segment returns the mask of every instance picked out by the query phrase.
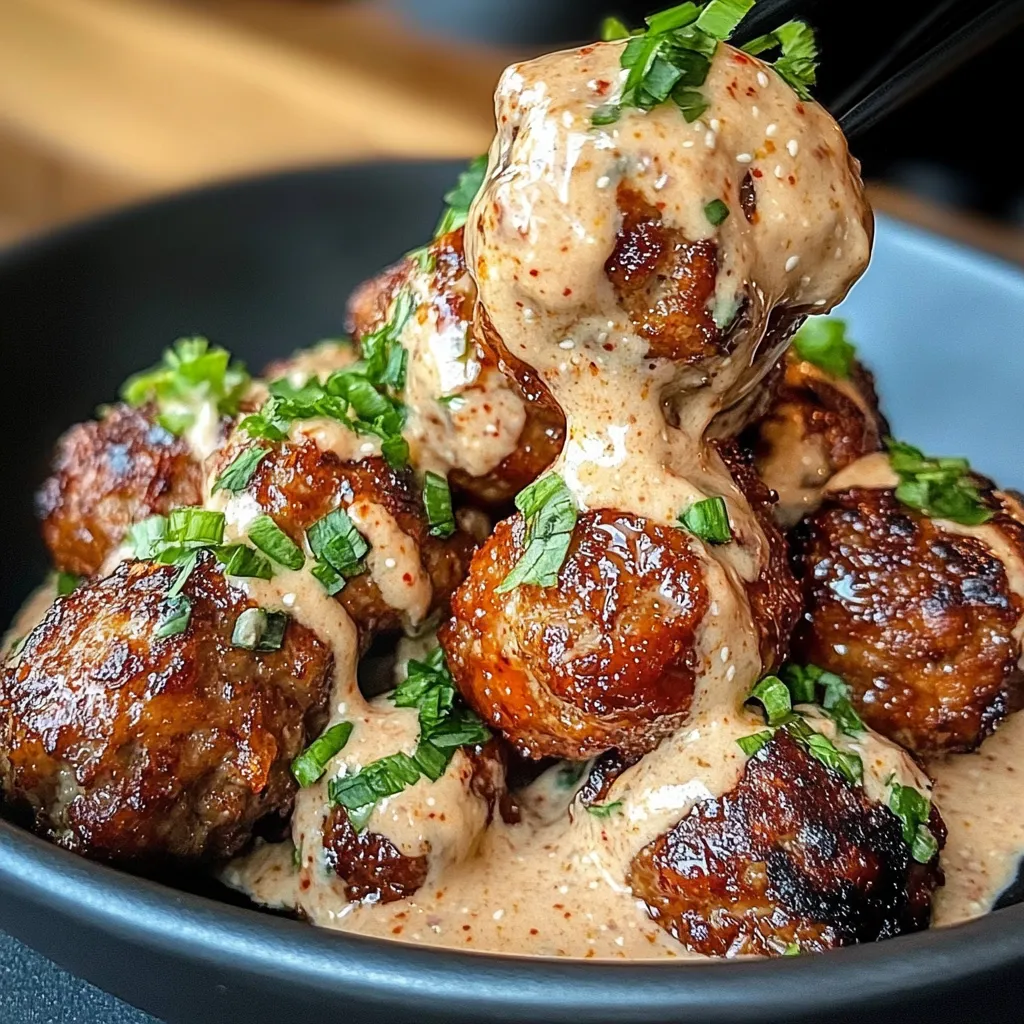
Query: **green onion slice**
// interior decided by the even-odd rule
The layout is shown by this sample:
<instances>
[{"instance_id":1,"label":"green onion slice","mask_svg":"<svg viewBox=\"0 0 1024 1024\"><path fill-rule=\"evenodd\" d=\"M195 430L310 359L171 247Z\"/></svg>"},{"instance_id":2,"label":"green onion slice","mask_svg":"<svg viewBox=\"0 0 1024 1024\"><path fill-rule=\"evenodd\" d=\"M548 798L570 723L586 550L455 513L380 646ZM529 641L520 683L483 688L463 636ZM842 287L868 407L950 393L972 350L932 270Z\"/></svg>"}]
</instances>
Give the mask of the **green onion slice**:
<instances>
[{"instance_id":1,"label":"green onion slice","mask_svg":"<svg viewBox=\"0 0 1024 1024\"><path fill-rule=\"evenodd\" d=\"M344 721L329 727L300 754L292 762L291 771L299 786L305 788L317 782L323 775L330 760L344 748L350 738L353 728L352 722Z\"/></svg>"}]
</instances>

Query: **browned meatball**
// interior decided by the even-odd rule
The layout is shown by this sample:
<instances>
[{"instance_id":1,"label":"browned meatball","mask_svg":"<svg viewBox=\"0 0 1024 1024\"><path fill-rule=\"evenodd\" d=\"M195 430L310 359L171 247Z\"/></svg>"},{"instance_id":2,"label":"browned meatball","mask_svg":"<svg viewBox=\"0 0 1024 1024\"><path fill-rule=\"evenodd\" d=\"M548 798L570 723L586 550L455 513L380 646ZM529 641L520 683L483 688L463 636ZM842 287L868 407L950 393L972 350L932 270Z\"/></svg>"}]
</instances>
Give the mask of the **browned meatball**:
<instances>
[{"instance_id":1,"label":"browned meatball","mask_svg":"<svg viewBox=\"0 0 1024 1024\"><path fill-rule=\"evenodd\" d=\"M868 802L862 788L849 786L841 776L801 749L783 729L748 762L742 780L726 795L700 803L674 827L640 851L632 862L629 883L655 920L688 948L705 955L732 956L747 954L775 956L790 952L814 952L858 942L872 941L927 927L932 893L943 882L936 855L926 866L913 861L898 818L886 807ZM945 829L933 808L929 828L942 845Z\"/></svg>"},{"instance_id":2,"label":"browned meatball","mask_svg":"<svg viewBox=\"0 0 1024 1024\"><path fill-rule=\"evenodd\" d=\"M160 637L170 609L167 593L179 570L142 562L122 562L110 577L88 582L54 604L41 624L29 636L20 657L7 663L0 678L0 775L7 800L30 817L35 828L62 846L97 858L147 868L173 861L211 860L231 856L246 842L256 821L267 814L288 812L295 789L288 765L322 726L332 659L329 651L306 627L289 620L280 650L259 652L232 646L232 633L238 615L254 604L227 583L210 556L203 556L183 587L192 611L183 632Z\"/></svg>"},{"instance_id":3,"label":"browned meatball","mask_svg":"<svg viewBox=\"0 0 1024 1024\"><path fill-rule=\"evenodd\" d=\"M385 324L398 293L423 274L430 274L426 287L439 330L464 332L469 353L479 366L478 381L459 392L463 393L501 376L502 382L496 386L511 389L525 405L527 417L514 450L485 475L474 477L459 468L452 471L450 481L455 488L486 504L503 504L539 476L556 457L564 442L565 416L534 372L522 362L511 357L483 319L474 322L476 291L466 269L463 248L463 228L435 240L427 249L434 265L425 272L417 260L407 258L359 287L349 302L349 327L356 340ZM437 407L420 409L420 415L442 427L448 413L439 403L430 403Z\"/></svg>"},{"instance_id":4,"label":"browned meatball","mask_svg":"<svg viewBox=\"0 0 1024 1024\"><path fill-rule=\"evenodd\" d=\"M581 514L555 587L522 586L501 595L495 590L523 553L525 525L521 514L503 522L475 556L468 577L453 599L453 616L439 636L458 688L485 721L501 730L514 747L529 757L587 758L615 746L629 753L646 751L684 719L691 703L697 665L694 636L710 601L700 562L683 530L657 525L633 513L602 509Z\"/></svg>"},{"instance_id":5,"label":"browned meatball","mask_svg":"<svg viewBox=\"0 0 1024 1024\"><path fill-rule=\"evenodd\" d=\"M767 485L781 495L775 517L787 528L816 507L823 487L835 473L866 454L880 450L889 428L880 412L872 374L858 362L853 363L849 378L842 381L801 358L791 349L783 360L784 372L769 410L744 436L744 442L754 449L757 469Z\"/></svg>"},{"instance_id":6,"label":"browned meatball","mask_svg":"<svg viewBox=\"0 0 1024 1024\"><path fill-rule=\"evenodd\" d=\"M840 675L851 687L858 710L870 726L919 754L974 748L1002 720L1021 686L1020 645L1011 634L1024 612L1024 601L1011 591L1003 563L980 539L945 532L924 515L905 507L887 490L855 489L830 496L822 508L796 531L796 567L804 588L807 612L794 640L794 656ZM1024 527L1002 512L991 523L1024 558Z\"/></svg>"},{"instance_id":7,"label":"browned meatball","mask_svg":"<svg viewBox=\"0 0 1024 1024\"><path fill-rule=\"evenodd\" d=\"M430 536L425 512L410 472L393 470L381 456L355 461L344 460L332 451L321 449L313 440L267 444L270 453L261 460L245 488L261 507L301 547L306 530L340 504L344 509L360 501L380 506L393 517L402 533L418 546L421 563L433 586L433 608L445 606L452 591L463 580L473 548L473 539L460 530L447 540ZM387 604L378 586L368 572L351 578L336 596L359 626L364 642L381 630L401 627L401 613ZM238 454L239 448L231 447L222 457L225 464Z\"/></svg>"},{"instance_id":8,"label":"browned meatball","mask_svg":"<svg viewBox=\"0 0 1024 1024\"><path fill-rule=\"evenodd\" d=\"M99 420L77 424L65 433L58 445L52 474L36 497L43 537L57 569L86 576L98 572L106 556L121 543L131 525L152 514L165 514L175 507L197 504L201 499L203 473L186 440L175 436L157 424L152 409L115 405Z\"/></svg>"},{"instance_id":9,"label":"browned meatball","mask_svg":"<svg viewBox=\"0 0 1024 1024\"><path fill-rule=\"evenodd\" d=\"M350 823L346 810L339 806L332 809L325 824L323 840L328 866L345 882L345 898L354 902L369 899L383 904L412 896L426 880L430 858L426 855L409 856L402 853L387 837L368 830L357 832Z\"/></svg>"},{"instance_id":10,"label":"browned meatball","mask_svg":"<svg viewBox=\"0 0 1024 1024\"><path fill-rule=\"evenodd\" d=\"M686 363L698 362L720 352L720 334L711 313L718 267L717 246L712 240L689 241L678 230L666 226L658 209L625 184L619 184L617 202L622 220L615 247L606 264L606 272L637 332L649 342L649 355Z\"/></svg>"}]
</instances>

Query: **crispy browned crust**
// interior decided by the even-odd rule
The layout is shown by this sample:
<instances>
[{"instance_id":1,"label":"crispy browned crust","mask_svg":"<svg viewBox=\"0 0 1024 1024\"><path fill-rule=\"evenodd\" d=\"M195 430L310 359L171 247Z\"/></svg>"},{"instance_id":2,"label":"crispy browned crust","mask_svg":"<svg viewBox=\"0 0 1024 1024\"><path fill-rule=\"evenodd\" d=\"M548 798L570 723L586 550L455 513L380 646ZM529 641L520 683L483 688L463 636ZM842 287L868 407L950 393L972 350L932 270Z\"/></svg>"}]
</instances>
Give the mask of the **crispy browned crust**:
<instances>
[{"instance_id":1,"label":"crispy browned crust","mask_svg":"<svg viewBox=\"0 0 1024 1024\"><path fill-rule=\"evenodd\" d=\"M256 653L231 646L231 633L239 612L254 605L240 591L230 588L210 557L204 555L183 589L193 608L186 632L160 640L156 634L166 609L166 595L177 569L140 562L123 562L110 577L88 582L54 604L39 627L30 634L20 659L7 663L0 678L0 769L6 800L29 817L36 830L69 849L102 859L149 869L173 861L211 860L230 856L243 846L258 818L290 809L294 788L288 765L322 724L331 665L331 653L310 630L291 620L280 651Z\"/></svg>"},{"instance_id":2,"label":"crispy browned crust","mask_svg":"<svg viewBox=\"0 0 1024 1024\"><path fill-rule=\"evenodd\" d=\"M637 332L649 342L648 355L688 364L701 361L720 352L720 333L713 320L711 308L718 268L716 244L711 240L689 241L677 230L665 226L660 210L623 183L617 189L617 202L622 220L615 247L606 264L606 272L623 307L630 317Z\"/></svg>"},{"instance_id":3,"label":"crispy browned crust","mask_svg":"<svg viewBox=\"0 0 1024 1024\"><path fill-rule=\"evenodd\" d=\"M761 639L760 650L764 672L774 671L787 657L790 637L802 610L801 589L789 564L789 552L786 538L775 524L771 511L777 497L763 483L753 466L751 453L737 444L725 442L713 442L736 484L744 494L753 509L766 540L769 554L767 563L757 580L745 586L753 618Z\"/></svg>"},{"instance_id":4,"label":"crispy browned crust","mask_svg":"<svg viewBox=\"0 0 1024 1024\"><path fill-rule=\"evenodd\" d=\"M758 465L771 458L773 452L763 433L763 426L773 420L786 424L801 437L817 436L821 440L828 463L824 475L826 479L864 455L881 450L883 438L889 433L888 426L880 411L873 375L859 361L853 364L849 381L863 400L863 406L834 384L827 375L801 359L790 348L784 360L784 375L773 402L759 424L755 424L745 439L753 447Z\"/></svg>"},{"instance_id":5,"label":"crispy browned crust","mask_svg":"<svg viewBox=\"0 0 1024 1024\"><path fill-rule=\"evenodd\" d=\"M446 540L430 536L425 512L410 471L394 471L381 456L349 462L309 440L298 443L284 442L269 445L270 453L259 463L247 486L247 492L300 547L306 530L340 504L344 509L357 502L370 502L383 508L419 549L421 561L434 587L433 608L445 607L451 593L465 576L475 542L461 530ZM364 644L378 631L401 627L401 614L388 605L368 572L350 579L337 597L359 627ZM227 465L239 449L228 450L221 458Z\"/></svg>"},{"instance_id":6,"label":"crispy browned crust","mask_svg":"<svg viewBox=\"0 0 1024 1024\"><path fill-rule=\"evenodd\" d=\"M576 799L585 807L602 803L606 800L612 785L620 775L640 759L636 755L626 756L621 751L613 749L606 752L594 760L586 779L577 792Z\"/></svg>"},{"instance_id":7,"label":"crispy browned crust","mask_svg":"<svg viewBox=\"0 0 1024 1024\"><path fill-rule=\"evenodd\" d=\"M105 557L121 543L131 525L152 514L165 514L173 508L200 502L203 478L201 465L193 458L188 443L157 425L150 409L134 408L121 404L113 406L102 419L78 424L69 429L58 443L51 474L37 495L37 509L42 522L42 534L57 569L81 575L97 573Z\"/></svg>"},{"instance_id":8,"label":"crispy browned crust","mask_svg":"<svg viewBox=\"0 0 1024 1024\"><path fill-rule=\"evenodd\" d=\"M525 584L504 595L495 590L524 551L524 521L519 514L501 523L473 559L469 575L452 600L453 616L439 634L457 684L469 703L522 753L531 758L551 756L582 759L618 746L627 752L645 752L683 720L691 703L696 665L693 635L710 602L699 561L683 531L654 524L635 514L600 509L581 514L556 587L545 588Z\"/></svg>"},{"instance_id":9,"label":"crispy browned crust","mask_svg":"<svg viewBox=\"0 0 1024 1024\"><path fill-rule=\"evenodd\" d=\"M920 754L974 749L1005 715L1023 681L1017 664L1021 651L1011 632L1024 611L1020 598L1011 592L1004 566L981 541L940 531L932 521L897 502L891 491L856 489L834 495L795 532L795 569L802 580L808 612L794 639L795 656L841 675L852 688L859 712L871 727ZM993 522L1024 554L1024 528L1002 513Z\"/></svg>"},{"instance_id":10,"label":"crispy browned crust","mask_svg":"<svg viewBox=\"0 0 1024 1024\"><path fill-rule=\"evenodd\" d=\"M792 942L804 953L886 938L928 926L932 893L942 881L937 855L928 866L912 861L897 818L884 806L868 803L862 789L849 786L840 776L803 751L783 730L749 761L741 781L726 795L702 802L670 830L641 850L632 862L629 881L635 895L645 902L651 917L689 949L712 956L781 955ZM942 844L945 829L934 810L929 824Z\"/></svg>"},{"instance_id":11,"label":"crispy browned crust","mask_svg":"<svg viewBox=\"0 0 1024 1024\"><path fill-rule=\"evenodd\" d=\"M328 866L345 882L345 897L352 902L367 900L382 903L397 901L413 895L425 882L429 869L429 855L408 856L402 853L391 841L381 834L365 830L358 832L351 826L345 807L335 806L329 814L323 832L323 842Z\"/></svg>"},{"instance_id":12,"label":"crispy browned crust","mask_svg":"<svg viewBox=\"0 0 1024 1024\"><path fill-rule=\"evenodd\" d=\"M441 328L459 327L466 333L468 346L473 346L482 379L500 372L510 389L523 401L528 415L515 450L487 474L475 478L458 469L449 476L453 487L475 500L491 505L506 503L550 466L562 447L565 430L564 414L536 375L527 365L509 355L483 316L475 319L476 291L467 275L463 250L463 228L435 240L428 249L435 262L429 286L433 311ZM423 272L415 259L405 259L359 287L350 299L348 310L349 329L356 340L384 324L398 292Z\"/></svg>"}]
</instances>

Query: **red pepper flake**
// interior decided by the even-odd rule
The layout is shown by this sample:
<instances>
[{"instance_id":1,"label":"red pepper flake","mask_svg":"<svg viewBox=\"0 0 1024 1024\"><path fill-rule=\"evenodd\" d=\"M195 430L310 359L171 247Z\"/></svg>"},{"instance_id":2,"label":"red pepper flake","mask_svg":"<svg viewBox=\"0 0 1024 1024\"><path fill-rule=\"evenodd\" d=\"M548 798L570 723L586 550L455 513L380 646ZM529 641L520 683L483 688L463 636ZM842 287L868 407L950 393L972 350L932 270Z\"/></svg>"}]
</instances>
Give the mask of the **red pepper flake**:
<instances>
[{"instance_id":1,"label":"red pepper flake","mask_svg":"<svg viewBox=\"0 0 1024 1024\"><path fill-rule=\"evenodd\" d=\"M594 91L599 95L605 95L611 86L611 82L603 79L598 79L595 83Z\"/></svg>"},{"instance_id":2,"label":"red pepper flake","mask_svg":"<svg viewBox=\"0 0 1024 1024\"><path fill-rule=\"evenodd\" d=\"M532 268L529 272L531 277L535 277L535 278L539 276L539 270L535 268Z\"/></svg>"},{"instance_id":3,"label":"red pepper flake","mask_svg":"<svg viewBox=\"0 0 1024 1024\"><path fill-rule=\"evenodd\" d=\"M536 936L534 935L540 934L539 933L538 929L534 928L530 928L529 931L530 934Z\"/></svg>"},{"instance_id":4,"label":"red pepper flake","mask_svg":"<svg viewBox=\"0 0 1024 1024\"><path fill-rule=\"evenodd\" d=\"M805 109L802 103L798 102L795 107L796 111L799 115L804 116L805 114Z\"/></svg>"},{"instance_id":5,"label":"red pepper flake","mask_svg":"<svg viewBox=\"0 0 1024 1024\"><path fill-rule=\"evenodd\" d=\"M763 178L763 172L759 169L756 168L751 171L754 178Z\"/></svg>"},{"instance_id":6,"label":"red pepper flake","mask_svg":"<svg viewBox=\"0 0 1024 1024\"><path fill-rule=\"evenodd\" d=\"M797 182L796 176L790 174L787 179L790 184L795 186Z\"/></svg>"},{"instance_id":7,"label":"red pepper flake","mask_svg":"<svg viewBox=\"0 0 1024 1024\"><path fill-rule=\"evenodd\" d=\"M609 352L613 352L615 349L614 343L606 342L602 346L605 351Z\"/></svg>"},{"instance_id":8,"label":"red pepper flake","mask_svg":"<svg viewBox=\"0 0 1024 1024\"><path fill-rule=\"evenodd\" d=\"M462 925L462 930L467 932L471 930L471 925L467 924Z\"/></svg>"},{"instance_id":9,"label":"red pepper flake","mask_svg":"<svg viewBox=\"0 0 1024 1024\"><path fill-rule=\"evenodd\" d=\"M751 64L751 59L744 54L740 52L735 52L733 55L733 60L737 63L742 65Z\"/></svg>"},{"instance_id":10,"label":"red pepper flake","mask_svg":"<svg viewBox=\"0 0 1024 1024\"><path fill-rule=\"evenodd\" d=\"M572 289L568 287L566 287L563 291L563 296L568 297L572 294Z\"/></svg>"},{"instance_id":11,"label":"red pepper flake","mask_svg":"<svg viewBox=\"0 0 1024 1024\"><path fill-rule=\"evenodd\" d=\"M393 935L398 935L402 934L404 927L401 925L397 925L391 929Z\"/></svg>"},{"instance_id":12,"label":"red pepper flake","mask_svg":"<svg viewBox=\"0 0 1024 1024\"><path fill-rule=\"evenodd\" d=\"M413 578L411 574L407 572L408 573L404 573L402 579L407 585L411 585L413 581Z\"/></svg>"}]
</instances>

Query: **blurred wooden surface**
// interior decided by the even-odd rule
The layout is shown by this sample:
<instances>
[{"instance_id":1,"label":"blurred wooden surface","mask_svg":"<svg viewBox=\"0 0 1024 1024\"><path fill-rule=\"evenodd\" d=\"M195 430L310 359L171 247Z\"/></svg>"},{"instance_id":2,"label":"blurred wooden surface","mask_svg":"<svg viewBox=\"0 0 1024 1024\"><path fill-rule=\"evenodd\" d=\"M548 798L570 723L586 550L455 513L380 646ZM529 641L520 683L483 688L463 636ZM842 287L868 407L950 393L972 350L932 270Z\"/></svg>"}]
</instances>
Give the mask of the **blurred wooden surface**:
<instances>
[{"instance_id":1,"label":"blurred wooden surface","mask_svg":"<svg viewBox=\"0 0 1024 1024\"><path fill-rule=\"evenodd\" d=\"M484 150L492 130L491 93L498 74L512 54L420 37L373 2L328 3L305 0L0 0L0 244L67 220L128 201L206 181L282 166L377 157L464 156ZM1024 263L1024 233L952 212L881 185L873 191L876 207Z\"/></svg>"}]
</instances>

